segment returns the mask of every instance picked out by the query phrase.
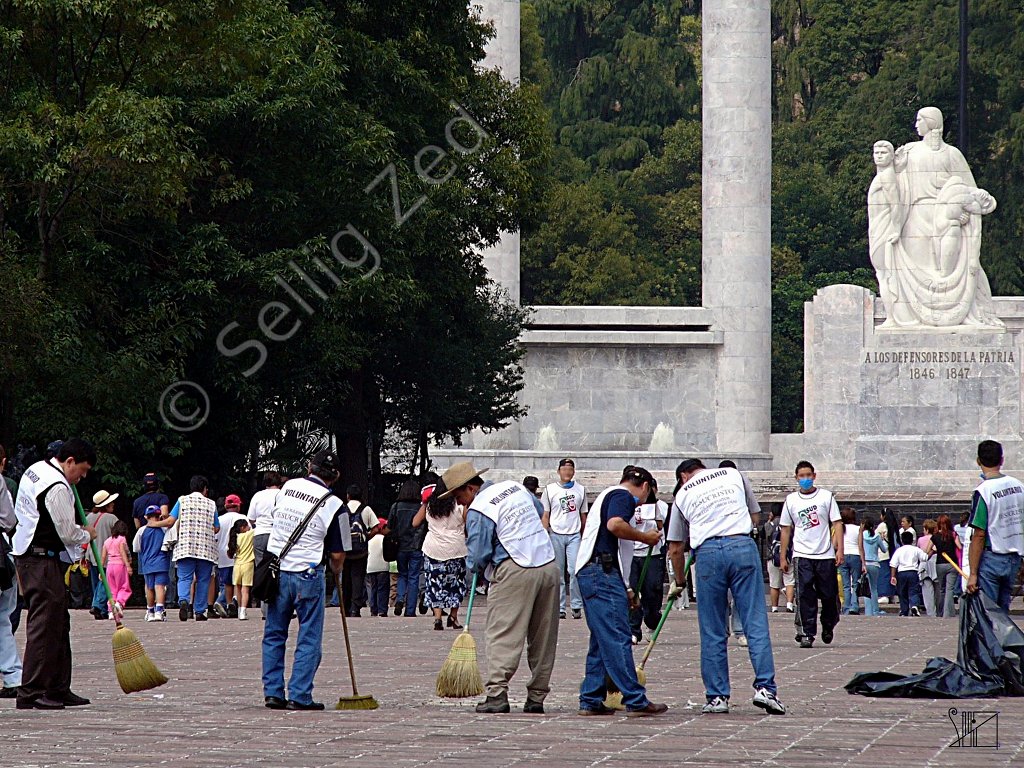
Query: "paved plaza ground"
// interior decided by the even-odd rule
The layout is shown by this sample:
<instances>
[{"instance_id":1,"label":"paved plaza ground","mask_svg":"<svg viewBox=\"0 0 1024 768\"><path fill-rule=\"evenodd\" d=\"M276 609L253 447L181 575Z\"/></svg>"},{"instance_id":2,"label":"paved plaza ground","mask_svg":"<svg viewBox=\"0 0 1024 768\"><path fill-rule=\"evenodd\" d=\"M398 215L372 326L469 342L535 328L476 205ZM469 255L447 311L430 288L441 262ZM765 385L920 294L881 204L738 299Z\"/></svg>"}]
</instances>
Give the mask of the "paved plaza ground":
<instances>
[{"instance_id":1,"label":"paved plaza ground","mask_svg":"<svg viewBox=\"0 0 1024 768\"><path fill-rule=\"evenodd\" d=\"M943 701L874 699L848 695L842 688L855 672L886 669L916 674L933 655L955 656L955 620L844 617L833 645L804 650L795 646L791 614L770 615L780 695L791 711L787 716L768 718L750 704L752 672L746 650L730 643L734 709L728 716L704 716L698 710L704 699L699 670L697 619L694 609L674 612L648 666L651 699L671 705L667 716L645 719L577 717L577 694L588 636L585 621L561 621L558 658L546 715L476 715L470 701L442 701L433 696L434 678L457 633L435 631L429 618L360 618L350 622L361 691L375 695L382 708L365 712L274 712L264 709L259 679L262 621L213 620L205 623L146 624L137 610L128 613L128 623L171 681L157 690L125 697L117 686L111 658L109 622L98 622L82 611L73 612L74 689L93 699L93 706L53 713L16 711L12 700L0 705L5 740L0 765L27 768L61 766L263 766L397 768L424 766L620 766L797 766L837 768L1024 765L1024 699ZM350 691L337 609L328 612L324 656L314 696L330 705ZM951 747L957 735L948 713L952 708L998 712L999 749ZM512 686L513 709L522 709L526 676L525 661ZM481 647L485 606L473 617ZM994 739L983 727L979 744Z\"/></svg>"}]
</instances>

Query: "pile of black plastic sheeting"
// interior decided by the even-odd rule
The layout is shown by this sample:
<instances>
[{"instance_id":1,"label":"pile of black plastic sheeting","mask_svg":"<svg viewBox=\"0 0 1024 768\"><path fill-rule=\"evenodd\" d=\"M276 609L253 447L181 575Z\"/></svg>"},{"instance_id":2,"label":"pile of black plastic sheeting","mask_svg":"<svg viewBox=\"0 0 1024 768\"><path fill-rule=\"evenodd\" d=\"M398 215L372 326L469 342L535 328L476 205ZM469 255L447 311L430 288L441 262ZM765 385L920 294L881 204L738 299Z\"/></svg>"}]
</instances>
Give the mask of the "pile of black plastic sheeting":
<instances>
[{"instance_id":1,"label":"pile of black plastic sheeting","mask_svg":"<svg viewBox=\"0 0 1024 768\"><path fill-rule=\"evenodd\" d=\"M959 644L956 662L940 657L930 658L921 674L905 676L890 672L857 673L845 687L849 693L878 697L909 698L968 698L1024 695L1024 634L1011 619L1008 613L997 606L982 592L971 595L966 594L960 599Z\"/></svg>"}]
</instances>

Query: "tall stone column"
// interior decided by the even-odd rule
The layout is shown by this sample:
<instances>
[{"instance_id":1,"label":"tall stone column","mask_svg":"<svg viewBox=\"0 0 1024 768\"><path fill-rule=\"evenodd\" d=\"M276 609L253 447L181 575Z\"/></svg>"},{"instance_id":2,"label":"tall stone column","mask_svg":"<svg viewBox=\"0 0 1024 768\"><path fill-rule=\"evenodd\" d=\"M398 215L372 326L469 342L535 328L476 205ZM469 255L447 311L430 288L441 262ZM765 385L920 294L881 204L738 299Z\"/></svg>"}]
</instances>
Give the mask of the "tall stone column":
<instances>
[{"instance_id":1,"label":"tall stone column","mask_svg":"<svg viewBox=\"0 0 1024 768\"><path fill-rule=\"evenodd\" d=\"M480 66L498 69L506 80L518 84L520 79L520 0L473 0L472 5L482 5L481 18L494 22L496 34L487 44L485 57ZM520 303L520 232L502 232L498 243L482 252L484 263L490 277L507 290L513 302Z\"/></svg>"},{"instance_id":2,"label":"tall stone column","mask_svg":"<svg viewBox=\"0 0 1024 768\"><path fill-rule=\"evenodd\" d=\"M703 91L702 95L703 143L702 179L703 233L702 238L703 304L714 311L716 326L724 332L724 344L719 357L716 386L717 439L719 452L765 452L769 451L771 390L771 87L770 0L704 0L702 26Z\"/></svg>"}]
</instances>

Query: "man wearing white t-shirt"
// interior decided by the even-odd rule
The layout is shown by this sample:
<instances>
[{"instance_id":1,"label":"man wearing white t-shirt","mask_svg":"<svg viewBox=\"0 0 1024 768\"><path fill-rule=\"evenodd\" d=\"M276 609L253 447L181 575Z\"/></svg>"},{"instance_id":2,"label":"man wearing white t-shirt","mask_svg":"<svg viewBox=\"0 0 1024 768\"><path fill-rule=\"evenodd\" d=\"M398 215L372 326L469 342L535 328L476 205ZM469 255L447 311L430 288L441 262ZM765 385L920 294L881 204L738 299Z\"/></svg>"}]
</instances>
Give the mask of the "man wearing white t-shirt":
<instances>
[{"instance_id":1,"label":"man wearing white t-shirt","mask_svg":"<svg viewBox=\"0 0 1024 768\"><path fill-rule=\"evenodd\" d=\"M781 530L780 564L784 573L794 568L796 592L796 639L802 648L811 648L817 631L817 616L819 599L821 604L822 641L826 644L832 643L835 627L839 621L838 566L843 563L844 543L843 525L839 508L831 491L815 487L816 472L810 462L802 461L797 464L795 476L800 489L787 497L780 520ZM791 538L793 545L793 559L791 564L786 556Z\"/></svg>"},{"instance_id":2,"label":"man wearing white t-shirt","mask_svg":"<svg viewBox=\"0 0 1024 768\"><path fill-rule=\"evenodd\" d=\"M966 591L972 595L980 590L1004 610L1008 611L1024 551L1024 485L1020 480L1002 473L1003 455L1002 446L998 442L987 440L979 444L977 462L982 471L983 481L973 493L970 523L973 534L969 551L970 572Z\"/></svg>"},{"instance_id":3,"label":"man wearing white t-shirt","mask_svg":"<svg viewBox=\"0 0 1024 768\"><path fill-rule=\"evenodd\" d=\"M663 555L663 548L664 536L651 548L643 542L635 542L629 582L630 586L639 597L640 606L631 610L630 619L632 640L635 645L642 639L642 623L646 623L649 630L654 630L659 622L663 596L663 587L665 571L665 559ZM633 527L640 532L662 531L668 514L668 504L656 498L657 488L656 482L644 503L636 508L633 520ZM644 580L640 585L640 574L644 574ZM652 554L648 561L648 549ZM644 563L648 563L645 575Z\"/></svg>"},{"instance_id":4,"label":"man wearing white t-shirt","mask_svg":"<svg viewBox=\"0 0 1024 768\"><path fill-rule=\"evenodd\" d=\"M266 620L262 645L262 678L266 707L270 709L324 710L324 705L312 699L313 681L322 657L325 591L325 582L322 563L325 549L329 552L331 567L337 578L342 569L346 553L351 547L351 527L340 498L332 494L331 487L340 476L338 457L332 451L322 450L311 459L308 477L289 480L278 493L268 551L280 556L294 532L308 520L292 547L281 557L279 590L266 604ZM291 676L286 697L284 676L286 647L290 622L295 613L299 625Z\"/></svg>"},{"instance_id":5,"label":"man wearing white t-shirt","mask_svg":"<svg viewBox=\"0 0 1024 768\"><path fill-rule=\"evenodd\" d=\"M560 587L559 606L560 618L564 619L570 607L574 619L581 619L583 602L574 570L587 517L587 502L584 487L574 481L575 465L571 458L560 460L558 470L559 482L550 484L546 487L541 500L543 508L542 525L548 530L555 553L556 562L560 572ZM566 566L569 570L570 600L568 606L566 598Z\"/></svg>"},{"instance_id":6,"label":"man wearing white t-shirt","mask_svg":"<svg viewBox=\"0 0 1024 768\"><path fill-rule=\"evenodd\" d=\"M676 574L684 574L683 543L687 541L694 554L699 592L698 622L701 648L701 672L707 699L702 714L725 714L729 712L731 694L728 658L728 596L731 592L748 641L748 651L755 674L753 704L771 714L785 715L786 708L778 699L773 655L768 623L759 553L750 533L759 523L759 506L747 479L736 469L727 467L710 470L698 459L686 459L676 469L681 482L671 509L668 536L670 557Z\"/></svg>"}]
</instances>

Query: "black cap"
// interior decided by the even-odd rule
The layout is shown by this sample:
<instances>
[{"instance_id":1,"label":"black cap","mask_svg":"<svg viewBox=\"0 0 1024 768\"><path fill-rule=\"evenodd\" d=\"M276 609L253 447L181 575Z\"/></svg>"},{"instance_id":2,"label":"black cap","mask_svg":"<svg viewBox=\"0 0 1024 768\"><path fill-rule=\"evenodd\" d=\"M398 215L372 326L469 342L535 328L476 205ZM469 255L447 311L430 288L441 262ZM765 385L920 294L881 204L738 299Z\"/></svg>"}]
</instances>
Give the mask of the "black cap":
<instances>
[{"instance_id":1,"label":"black cap","mask_svg":"<svg viewBox=\"0 0 1024 768\"><path fill-rule=\"evenodd\" d=\"M699 459L691 458L682 461L678 466L676 472L677 476L683 473L687 473L706 468L703 463Z\"/></svg>"},{"instance_id":2,"label":"black cap","mask_svg":"<svg viewBox=\"0 0 1024 768\"><path fill-rule=\"evenodd\" d=\"M646 483L655 488L656 483L651 473L645 468L638 466L632 466L624 472L621 482L631 482L639 486Z\"/></svg>"},{"instance_id":3,"label":"black cap","mask_svg":"<svg viewBox=\"0 0 1024 768\"><path fill-rule=\"evenodd\" d=\"M312 465L323 470L336 473L340 471L338 458L335 452L325 449L316 453L311 460Z\"/></svg>"},{"instance_id":4,"label":"black cap","mask_svg":"<svg viewBox=\"0 0 1024 768\"><path fill-rule=\"evenodd\" d=\"M559 469L564 466L569 465L575 468L575 464L573 459L569 458L565 458L559 461L558 467Z\"/></svg>"}]
</instances>

